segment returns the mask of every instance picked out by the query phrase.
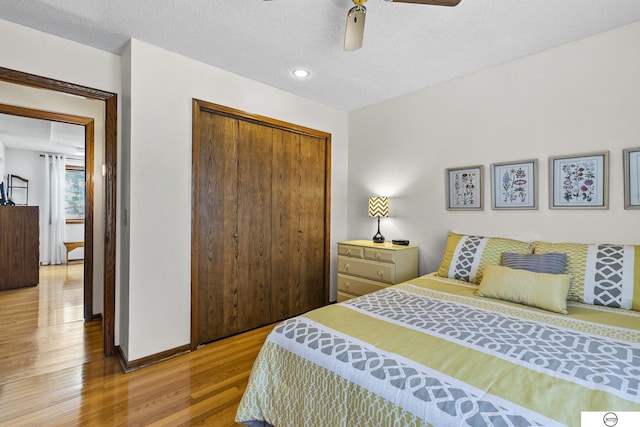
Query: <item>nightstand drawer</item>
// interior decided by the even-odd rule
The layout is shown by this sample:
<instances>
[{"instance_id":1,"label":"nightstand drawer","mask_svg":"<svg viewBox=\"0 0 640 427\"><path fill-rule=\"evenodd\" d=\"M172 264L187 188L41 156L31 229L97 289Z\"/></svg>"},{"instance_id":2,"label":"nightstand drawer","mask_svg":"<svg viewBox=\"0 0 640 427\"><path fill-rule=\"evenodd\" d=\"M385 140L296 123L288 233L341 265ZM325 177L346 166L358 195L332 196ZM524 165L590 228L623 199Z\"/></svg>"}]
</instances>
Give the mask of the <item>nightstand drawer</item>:
<instances>
[{"instance_id":1,"label":"nightstand drawer","mask_svg":"<svg viewBox=\"0 0 640 427\"><path fill-rule=\"evenodd\" d=\"M364 258L376 261L391 263L395 262L394 252L392 251L375 248L364 248Z\"/></svg>"},{"instance_id":2,"label":"nightstand drawer","mask_svg":"<svg viewBox=\"0 0 640 427\"><path fill-rule=\"evenodd\" d=\"M355 277L341 274L338 274L338 282L337 286L338 292L358 296L377 291L386 288L386 285L365 279Z\"/></svg>"},{"instance_id":3,"label":"nightstand drawer","mask_svg":"<svg viewBox=\"0 0 640 427\"><path fill-rule=\"evenodd\" d=\"M353 258L363 258L363 248L361 247L348 245L344 245L340 244L339 246L338 244L338 255L345 256Z\"/></svg>"},{"instance_id":4,"label":"nightstand drawer","mask_svg":"<svg viewBox=\"0 0 640 427\"><path fill-rule=\"evenodd\" d=\"M395 277L395 265L365 260L363 260L339 256L338 259L338 272L362 277L391 284L394 283Z\"/></svg>"}]
</instances>

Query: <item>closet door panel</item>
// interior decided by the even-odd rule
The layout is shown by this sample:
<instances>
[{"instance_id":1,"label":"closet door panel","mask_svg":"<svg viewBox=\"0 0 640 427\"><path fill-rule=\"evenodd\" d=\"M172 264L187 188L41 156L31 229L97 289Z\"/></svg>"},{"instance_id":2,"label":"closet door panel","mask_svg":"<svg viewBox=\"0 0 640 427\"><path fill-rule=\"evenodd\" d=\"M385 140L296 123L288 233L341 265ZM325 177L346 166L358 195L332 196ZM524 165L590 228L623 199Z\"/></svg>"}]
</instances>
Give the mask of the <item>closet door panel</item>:
<instances>
[{"instance_id":1,"label":"closet door panel","mask_svg":"<svg viewBox=\"0 0 640 427\"><path fill-rule=\"evenodd\" d=\"M300 275L300 246L299 241L302 230L298 227L300 211L300 171L303 167L300 163L300 138L298 134L275 129L273 140L274 155L273 159L272 226L273 234L272 257L272 292L271 299L275 317L282 319L290 317L301 312Z\"/></svg>"},{"instance_id":2,"label":"closet door panel","mask_svg":"<svg viewBox=\"0 0 640 427\"><path fill-rule=\"evenodd\" d=\"M266 324L272 321L270 298L271 288L271 246L272 242L271 221L272 203L271 199L272 185L272 128L245 121L239 121L239 147L237 192L238 198L238 227L236 232L238 249L238 287L239 309L243 314L239 319L239 328L238 332Z\"/></svg>"},{"instance_id":3,"label":"closet door panel","mask_svg":"<svg viewBox=\"0 0 640 427\"><path fill-rule=\"evenodd\" d=\"M238 142L238 120L204 111L199 113L200 130L199 134L198 151L194 156L198 173L194 183L198 196L194 202L197 215L194 219L194 225L196 229L198 298L198 343L205 343L229 335L228 331L237 330L238 309L237 265L238 251L234 234L237 227L236 221L238 204L236 191L237 183Z\"/></svg>"},{"instance_id":4,"label":"closet door panel","mask_svg":"<svg viewBox=\"0 0 640 427\"><path fill-rule=\"evenodd\" d=\"M300 190L298 194L300 207L298 219L298 226L301 231L299 235L300 271L300 283L299 290L301 297L300 311L306 311L324 305L328 299L327 294L325 272L325 258L327 254L325 246L325 238L328 234L326 227L326 214L327 210L325 193L326 179L326 143L324 139L302 135L300 139L300 164L305 166L299 169L300 173Z\"/></svg>"},{"instance_id":5,"label":"closet door panel","mask_svg":"<svg viewBox=\"0 0 640 427\"><path fill-rule=\"evenodd\" d=\"M274 130L273 232L272 266L272 305L279 318L287 318L324 305L326 296L325 259L325 141L291 132Z\"/></svg>"}]
</instances>

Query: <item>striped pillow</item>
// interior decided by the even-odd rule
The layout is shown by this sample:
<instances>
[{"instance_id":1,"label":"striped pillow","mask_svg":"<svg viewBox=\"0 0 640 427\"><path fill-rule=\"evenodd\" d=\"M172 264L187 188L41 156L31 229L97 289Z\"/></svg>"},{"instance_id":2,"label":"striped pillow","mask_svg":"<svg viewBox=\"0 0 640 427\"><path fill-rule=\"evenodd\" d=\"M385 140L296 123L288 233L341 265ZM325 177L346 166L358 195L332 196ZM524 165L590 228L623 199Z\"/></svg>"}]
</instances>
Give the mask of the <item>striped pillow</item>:
<instances>
[{"instance_id":1,"label":"striped pillow","mask_svg":"<svg viewBox=\"0 0 640 427\"><path fill-rule=\"evenodd\" d=\"M499 265L503 252L526 253L533 253L533 244L512 239L458 234L450 231L448 238L447 245L437 276L451 278L476 284L480 284L484 268L488 265Z\"/></svg>"},{"instance_id":2,"label":"striped pillow","mask_svg":"<svg viewBox=\"0 0 640 427\"><path fill-rule=\"evenodd\" d=\"M501 265L514 269L526 270L532 272L538 273L561 274L565 273L565 269L567 258L567 254L563 253L554 252L542 254L520 254L508 252L503 252Z\"/></svg>"}]
</instances>

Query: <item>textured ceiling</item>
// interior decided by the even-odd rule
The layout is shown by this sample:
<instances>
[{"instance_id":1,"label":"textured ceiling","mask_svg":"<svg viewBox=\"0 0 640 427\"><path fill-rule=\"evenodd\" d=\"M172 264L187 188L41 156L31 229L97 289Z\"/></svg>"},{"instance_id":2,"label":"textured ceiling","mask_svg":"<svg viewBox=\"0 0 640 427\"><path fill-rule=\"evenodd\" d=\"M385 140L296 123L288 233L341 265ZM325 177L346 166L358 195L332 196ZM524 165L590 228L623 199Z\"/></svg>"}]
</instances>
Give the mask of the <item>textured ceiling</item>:
<instances>
[{"instance_id":1,"label":"textured ceiling","mask_svg":"<svg viewBox=\"0 0 640 427\"><path fill-rule=\"evenodd\" d=\"M58 153L76 156L83 156L85 143L84 126L23 117L5 114L0 114L0 140L6 147L53 153Z\"/></svg>"},{"instance_id":2,"label":"textured ceiling","mask_svg":"<svg viewBox=\"0 0 640 427\"><path fill-rule=\"evenodd\" d=\"M342 110L350 111L445 81L450 79L640 20L640 0L464 0L453 8L368 0L364 47L355 52L343 52L342 47L346 14L352 4L350 0L48 0L1 0L0 18L34 28L117 54L132 37ZM301 82L290 75L295 66L311 70L311 77Z\"/></svg>"}]
</instances>

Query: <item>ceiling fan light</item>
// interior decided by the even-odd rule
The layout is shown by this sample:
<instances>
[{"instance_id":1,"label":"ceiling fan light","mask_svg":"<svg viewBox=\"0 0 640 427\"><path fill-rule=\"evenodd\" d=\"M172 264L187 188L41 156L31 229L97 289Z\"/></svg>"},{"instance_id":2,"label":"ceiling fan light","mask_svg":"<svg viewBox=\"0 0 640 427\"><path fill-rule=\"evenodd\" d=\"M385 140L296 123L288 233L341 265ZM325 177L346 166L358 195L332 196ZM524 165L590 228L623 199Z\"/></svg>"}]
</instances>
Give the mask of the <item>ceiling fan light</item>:
<instances>
[{"instance_id":1,"label":"ceiling fan light","mask_svg":"<svg viewBox=\"0 0 640 427\"><path fill-rule=\"evenodd\" d=\"M363 42L366 13L366 8L363 6L355 6L349 10L347 17L346 27L345 31L344 48L345 51L351 51L356 50L362 47Z\"/></svg>"}]
</instances>

